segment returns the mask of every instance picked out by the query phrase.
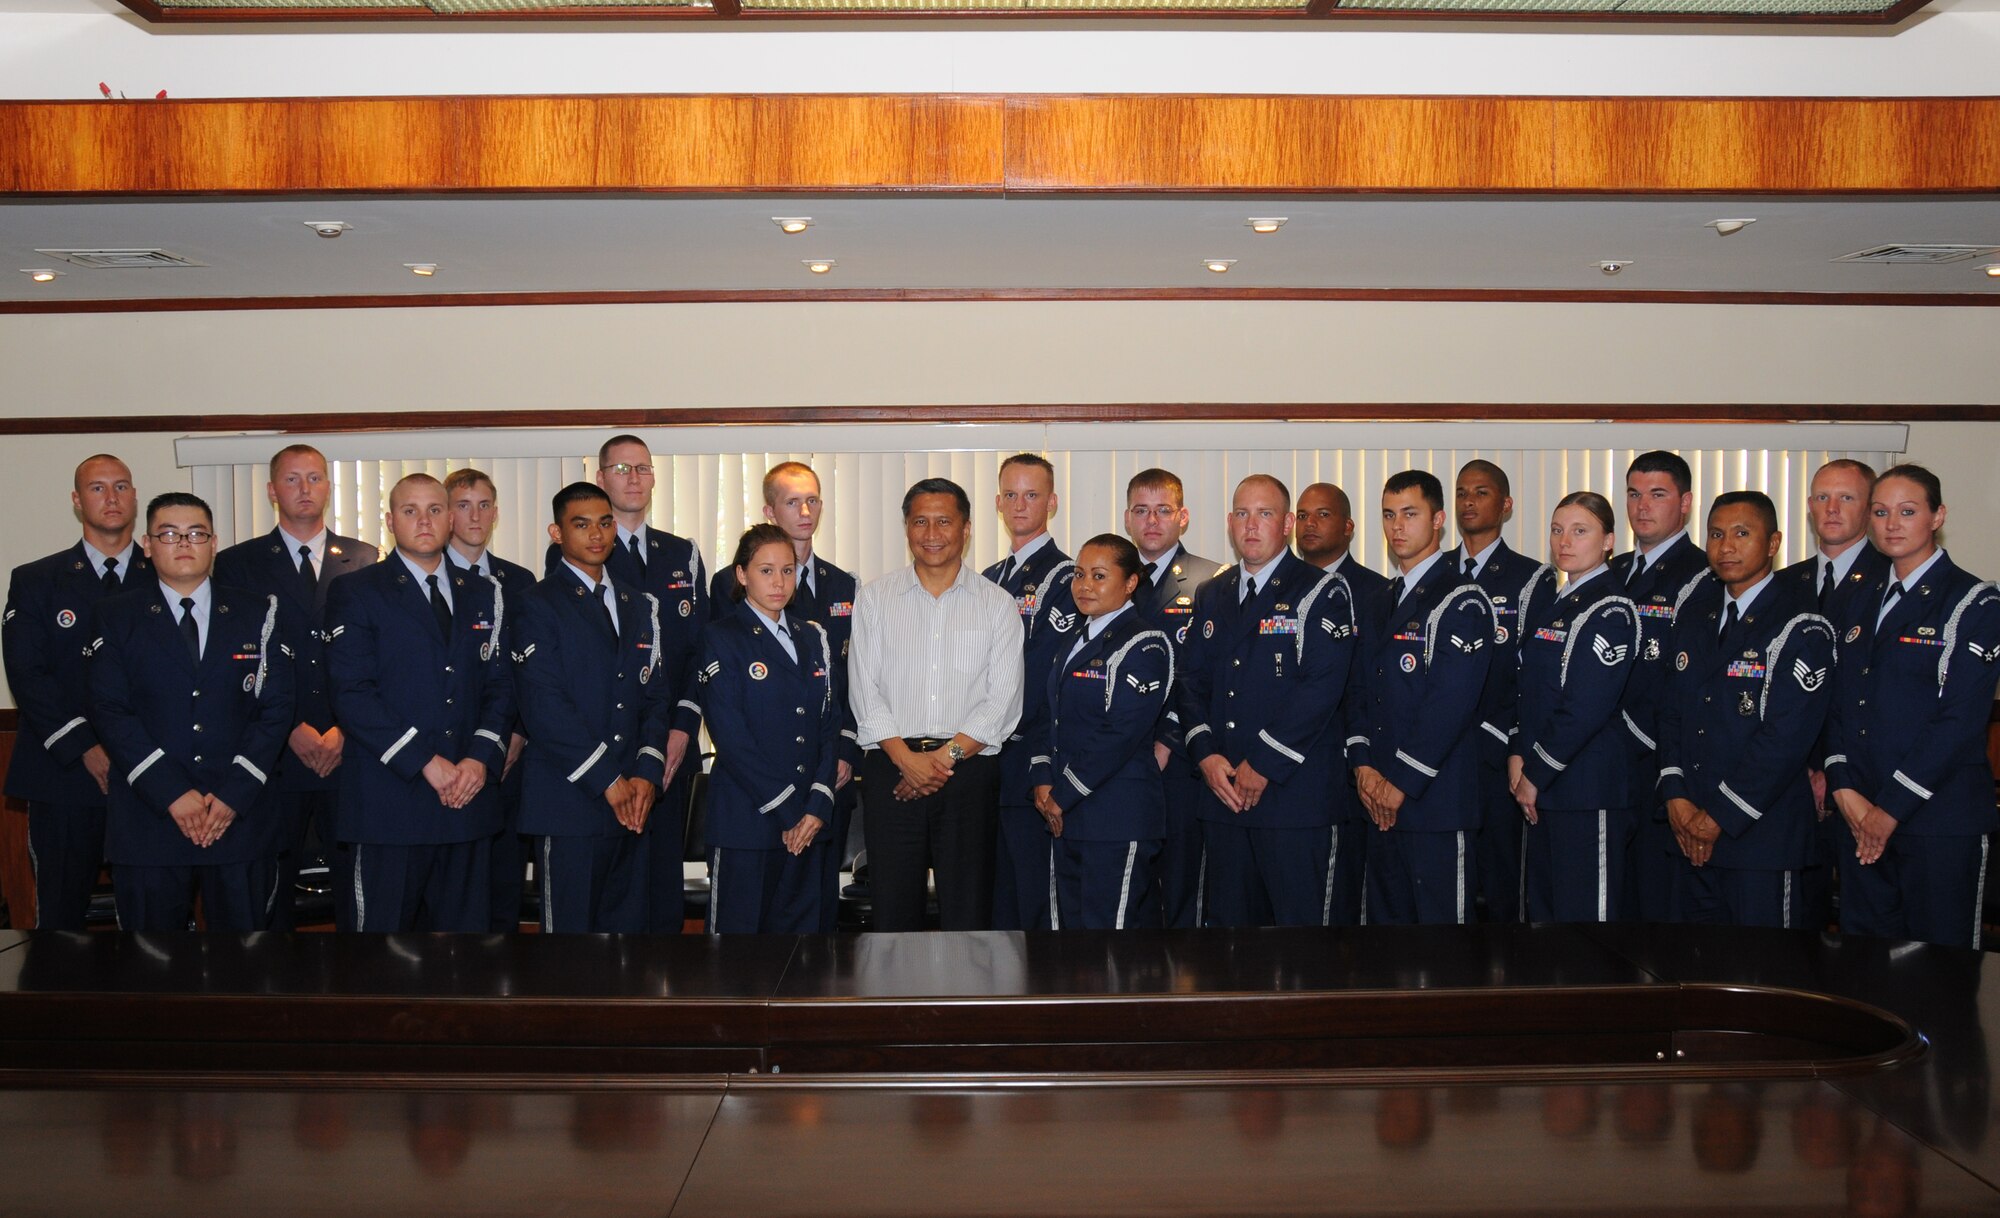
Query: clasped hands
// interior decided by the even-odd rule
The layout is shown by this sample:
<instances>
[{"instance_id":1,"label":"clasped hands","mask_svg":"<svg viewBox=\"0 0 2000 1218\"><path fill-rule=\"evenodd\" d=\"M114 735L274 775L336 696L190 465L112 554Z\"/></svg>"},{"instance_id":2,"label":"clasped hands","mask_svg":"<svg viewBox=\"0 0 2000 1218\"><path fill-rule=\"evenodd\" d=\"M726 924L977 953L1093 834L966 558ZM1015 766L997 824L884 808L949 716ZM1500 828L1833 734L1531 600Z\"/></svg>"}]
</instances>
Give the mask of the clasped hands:
<instances>
[{"instance_id":1,"label":"clasped hands","mask_svg":"<svg viewBox=\"0 0 2000 1218\"><path fill-rule=\"evenodd\" d=\"M925 797L938 792L953 775L955 763L946 750L941 748L926 752L920 752L900 744L890 755L901 776L892 793L896 799L906 801ZM979 754L985 747L980 741L960 744L968 757ZM962 742L965 737L954 737Z\"/></svg>"},{"instance_id":2,"label":"clasped hands","mask_svg":"<svg viewBox=\"0 0 2000 1218\"><path fill-rule=\"evenodd\" d=\"M642 832L658 789L649 780L633 777L621 777L606 788L604 795L620 825L635 833Z\"/></svg>"},{"instance_id":3,"label":"clasped hands","mask_svg":"<svg viewBox=\"0 0 2000 1218\"><path fill-rule=\"evenodd\" d=\"M1355 774L1357 792L1367 813L1380 830L1387 831L1393 829L1406 796L1403 791L1372 766L1357 767Z\"/></svg>"},{"instance_id":4,"label":"clasped hands","mask_svg":"<svg viewBox=\"0 0 2000 1218\"><path fill-rule=\"evenodd\" d=\"M1683 798L1672 798L1667 801L1668 820L1677 843L1692 866L1699 867L1706 865L1712 857L1714 845L1721 835L1721 827L1710 815L1690 800Z\"/></svg>"},{"instance_id":5,"label":"clasped hands","mask_svg":"<svg viewBox=\"0 0 2000 1218\"><path fill-rule=\"evenodd\" d=\"M466 807L485 785L487 773L484 763L469 757L457 763L450 762L440 755L435 755L423 768L422 775L437 794L441 803L447 808L460 809Z\"/></svg>"},{"instance_id":6,"label":"clasped hands","mask_svg":"<svg viewBox=\"0 0 2000 1218\"><path fill-rule=\"evenodd\" d=\"M232 808L213 794L205 795L191 789L175 800L168 808L168 813L186 837L198 847L205 848L217 841L234 821L236 814Z\"/></svg>"},{"instance_id":7,"label":"clasped hands","mask_svg":"<svg viewBox=\"0 0 2000 1218\"><path fill-rule=\"evenodd\" d=\"M1052 799L1052 784L1035 785L1031 790L1033 806L1042 815L1052 836L1061 837L1063 830L1063 811Z\"/></svg>"},{"instance_id":8,"label":"clasped hands","mask_svg":"<svg viewBox=\"0 0 2000 1218\"><path fill-rule=\"evenodd\" d=\"M1832 792L1833 802L1847 823L1856 841L1856 856L1863 865L1873 864L1881 858L1889 838L1900 825L1897 819L1852 788L1842 788Z\"/></svg>"},{"instance_id":9,"label":"clasped hands","mask_svg":"<svg viewBox=\"0 0 2000 1218\"><path fill-rule=\"evenodd\" d=\"M1536 804L1539 792L1534 783L1524 776L1524 759L1519 755L1509 755L1507 762L1509 790L1528 823L1539 825L1538 810Z\"/></svg>"},{"instance_id":10,"label":"clasped hands","mask_svg":"<svg viewBox=\"0 0 2000 1218\"><path fill-rule=\"evenodd\" d=\"M338 727L331 727L322 733L309 724L302 722L294 727L288 739L289 748L316 776L323 778L330 776L341 762L345 738Z\"/></svg>"}]
</instances>

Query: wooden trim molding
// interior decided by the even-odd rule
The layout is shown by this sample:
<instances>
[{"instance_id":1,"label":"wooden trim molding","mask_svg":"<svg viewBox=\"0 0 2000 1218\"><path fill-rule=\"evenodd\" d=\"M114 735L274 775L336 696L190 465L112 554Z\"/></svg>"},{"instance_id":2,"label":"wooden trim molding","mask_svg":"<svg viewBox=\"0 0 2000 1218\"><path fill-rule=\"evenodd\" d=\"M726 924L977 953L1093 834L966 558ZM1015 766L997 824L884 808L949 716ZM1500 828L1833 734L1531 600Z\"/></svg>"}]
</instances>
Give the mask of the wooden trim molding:
<instances>
[{"instance_id":1,"label":"wooden trim molding","mask_svg":"<svg viewBox=\"0 0 2000 1218\"><path fill-rule=\"evenodd\" d=\"M176 414L0 418L0 435L271 432L279 434L319 434L432 429L565 428L631 429L705 426L967 422L1000 423L1255 421L1595 421L1685 423L2000 422L2000 404L1928 405L1876 404L1744 404L1420 403L1261 403L1060 403L837 406L618 408L494 411L392 411L369 413Z\"/></svg>"},{"instance_id":2,"label":"wooden trim molding","mask_svg":"<svg viewBox=\"0 0 2000 1218\"><path fill-rule=\"evenodd\" d=\"M934 192L1341 193L1848 193L1985 192L2000 189L2000 98L1610 98L1141 95L734 95L342 98L0 103L0 194L92 195L458 192Z\"/></svg>"},{"instance_id":3,"label":"wooden trim molding","mask_svg":"<svg viewBox=\"0 0 2000 1218\"><path fill-rule=\"evenodd\" d=\"M144 299L0 301L0 315L463 307L770 303L1219 301L1555 303L1803 306L2000 307L2000 292L1904 293L1612 290L1267 288L1175 288L696 290L459 293L410 293L340 296L204 297Z\"/></svg>"}]
</instances>

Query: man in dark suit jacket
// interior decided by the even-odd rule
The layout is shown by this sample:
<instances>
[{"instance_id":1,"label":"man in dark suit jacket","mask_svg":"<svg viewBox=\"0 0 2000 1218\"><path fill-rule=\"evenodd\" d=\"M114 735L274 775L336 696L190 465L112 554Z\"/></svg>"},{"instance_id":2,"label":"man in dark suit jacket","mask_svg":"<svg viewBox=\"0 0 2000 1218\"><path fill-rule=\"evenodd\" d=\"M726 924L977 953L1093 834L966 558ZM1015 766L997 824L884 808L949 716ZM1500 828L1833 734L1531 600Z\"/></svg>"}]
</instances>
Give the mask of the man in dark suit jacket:
<instances>
[{"instance_id":1,"label":"man in dark suit jacket","mask_svg":"<svg viewBox=\"0 0 2000 1218\"><path fill-rule=\"evenodd\" d=\"M364 541L331 533L325 518L332 491L326 457L307 444L283 447L271 460L267 493L277 510L278 524L269 534L238 543L216 555L216 582L279 597L295 661L294 723L275 776L280 822L279 893L270 928L292 930L298 877L315 842L324 853L331 884L337 888L348 881L345 858L335 846L332 825L344 739L335 717L323 659L324 606L331 581L379 561L379 549Z\"/></svg>"},{"instance_id":2,"label":"man in dark suit jacket","mask_svg":"<svg viewBox=\"0 0 2000 1218\"><path fill-rule=\"evenodd\" d=\"M661 620L664 671L675 691L692 691L701 630L708 617L703 604L705 577L697 543L648 524L657 472L649 446L637 436L621 433L600 446L595 484L609 497L615 520L615 543L604 568L620 587L656 598ZM651 933L680 933L684 928L686 822L693 775L700 766L687 764L690 743L700 728L700 708L691 696L673 710L673 722L664 747L664 782L646 824L653 843L646 856L650 872L646 930ZM551 544L545 559L544 576L557 576L563 563L559 545Z\"/></svg>"},{"instance_id":3,"label":"man in dark suit jacket","mask_svg":"<svg viewBox=\"0 0 2000 1218\"><path fill-rule=\"evenodd\" d=\"M13 571L0 632L8 682L20 711L20 730L6 780L6 795L27 802L36 898L32 921L20 910L15 924L44 929L82 930L104 857L105 811L110 761L88 717L84 648L93 635L92 611L99 599L150 583L150 565L133 538L138 503L128 467L115 457L99 454L85 459L76 469L71 502L83 525L82 541Z\"/></svg>"},{"instance_id":4,"label":"man in dark suit jacket","mask_svg":"<svg viewBox=\"0 0 2000 1218\"><path fill-rule=\"evenodd\" d=\"M825 872L820 878L819 933L834 933L838 926L839 874L852 857L848 848L859 791L852 780L861 765L862 751L857 741L854 717L847 698L847 663L857 582L854 576L814 552L814 538L824 517L820 481L809 465L789 460L772 467L763 478L764 518L784 530L793 542L798 564L797 586L787 611L819 625L827 632L840 724L833 821L821 834L830 847L816 853ZM711 620L729 616L735 603L736 574L727 562L712 577L709 602Z\"/></svg>"},{"instance_id":5,"label":"man in dark suit jacket","mask_svg":"<svg viewBox=\"0 0 2000 1218\"><path fill-rule=\"evenodd\" d=\"M266 929L276 897L278 832L267 782L291 725L291 663L279 599L217 584L210 579L215 551L210 508L194 495L169 492L148 505L146 548L158 577L100 603L88 667L93 722L112 760L106 852L112 867L120 927L132 932L173 932L187 929L198 891L208 930L241 934Z\"/></svg>"},{"instance_id":6,"label":"man in dark suit jacket","mask_svg":"<svg viewBox=\"0 0 2000 1218\"><path fill-rule=\"evenodd\" d=\"M1818 545L1812 555L1779 571L1779 581L1798 585L1819 607L1819 611L1831 621L1839 639L1846 640L1850 627L1861 623L1879 602L1890 562L1868 542L1869 492L1876 474L1863 462L1843 458L1828 462L1814 473L1807 502L1808 518ZM1814 754L1810 776L1818 820L1813 860L1801 874L1801 925L1825 928L1834 918L1835 879L1840 875L1840 860L1854 853L1853 835L1827 795L1822 760L1827 750L1824 738Z\"/></svg>"},{"instance_id":7,"label":"man in dark suit jacket","mask_svg":"<svg viewBox=\"0 0 2000 1218\"><path fill-rule=\"evenodd\" d=\"M1555 578L1551 567L1511 550L1500 535L1513 510L1510 482L1504 469L1477 458L1460 468L1455 485L1455 507L1461 542L1444 559L1488 594L1495 620L1496 651L1479 704L1477 730L1479 734L1481 819L1476 839L1477 892L1483 921L1516 922L1523 917L1521 889L1522 859L1526 822L1507 787L1508 730L1514 715L1519 644L1518 612L1530 584Z\"/></svg>"},{"instance_id":8,"label":"man in dark suit jacket","mask_svg":"<svg viewBox=\"0 0 2000 1218\"><path fill-rule=\"evenodd\" d=\"M658 597L619 580L607 562L619 538L612 502L598 486L575 482L554 496L550 534L560 548L556 572L533 588L520 607L515 674L521 718L528 734L521 829L539 838L543 932L630 933L646 930L654 887L648 856L662 842L677 849L679 837L661 839L649 831L656 798L664 783L668 733L678 693L663 631L668 620ZM664 895L675 915L681 912L682 890L678 884Z\"/></svg>"},{"instance_id":9,"label":"man in dark suit jacket","mask_svg":"<svg viewBox=\"0 0 2000 1218\"><path fill-rule=\"evenodd\" d=\"M1667 644L1680 604L1709 569L1705 548L1688 537L1688 523L1693 510L1692 472L1686 461L1676 454L1656 449L1633 458L1626 475L1626 514L1636 545L1634 550L1611 559L1611 574L1638 609L1643 635L1640 654L1621 701L1620 717L1631 738L1631 804L1638 817L1638 834L1631 854L1633 873L1627 886L1640 921L1669 921L1675 917L1675 893L1681 853L1667 822L1665 808L1658 791L1657 732L1655 721L1661 689L1668 672L1665 662Z\"/></svg>"},{"instance_id":10,"label":"man in dark suit jacket","mask_svg":"<svg viewBox=\"0 0 2000 1218\"><path fill-rule=\"evenodd\" d=\"M455 571L443 559L450 517L443 485L426 473L402 478L389 494L388 523L396 544L391 559L336 582L328 601L326 654L335 707L356 749L341 768L337 839L352 852L353 883L341 890L339 925L345 930L405 933L413 930L482 933L488 930L489 842L501 826L499 784L514 718L511 661L504 643L505 599L494 583Z\"/></svg>"},{"instance_id":11,"label":"man in dark suit jacket","mask_svg":"<svg viewBox=\"0 0 2000 1218\"><path fill-rule=\"evenodd\" d=\"M1298 498L1296 526L1298 556L1323 570L1338 574L1347 581L1355 605L1358 639L1365 640L1386 612L1380 601L1389 587L1389 580L1354 557L1350 551L1356 528L1349 495L1337 485L1322 482L1308 485ZM1368 846L1375 828L1356 791L1352 766L1343 764L1343 781L1337 784L1335 832L1340 838L1332 924L1351 925L1361 922ZM1353 663L1341 714L1351 724L1365 702L1365 665ZM1365 735L1365 729L1357 726L1343 735ZM1357 655L1366 650L1366 642L1358 642Z\"/></svg>"},{"instance_id":12,"label":"man in dark suit jacket","mask_svg":"<svg viewBox=\"0 0 2000 1218\"><path fill-rule=\"evenodd\" d=\"M1181 543L1190 522L1181 479L1170 471L1151 467L1132 476L1127 485L1126 530L1147 569L1133 600L1134 609L1172 641L1176 665L1183 660L1198 587L1225 569L1224 565L1188 552ZM1157 863L1161 911L1158 923L1172 930L1195 927L1202 863L1202 830L1197 808L1208 792L1188 755L1176 700L1170 696L1161 720L1155 758L1161 768L1165 798L1165 836Z\"/></svg>"},{"instance_id":13,"label":"man in dark suit jacket","mask_svg":"<svg viewBox=\"0 0 2000 1218\"><path fill-rule=\"evenodd\" d=\"M451 539L444 553L445 561L474 578L495 582L504 602L518 604L536 581L536 576L526 568L492 553L488 545L498 516L497 491L490 476L477 469L466 468L449 473L444 482L451 519ZM531 857L530 842L518 829L522 784L521 758L526 742L517 719L509 731L506 758L500 775L489 775L489 782L499 786L502 824L489 845L489 929L497 934L519 930L527 860ZM510 652L515 649L511 639L502 639L501 646Z\"/></svg>"}]
</instances>

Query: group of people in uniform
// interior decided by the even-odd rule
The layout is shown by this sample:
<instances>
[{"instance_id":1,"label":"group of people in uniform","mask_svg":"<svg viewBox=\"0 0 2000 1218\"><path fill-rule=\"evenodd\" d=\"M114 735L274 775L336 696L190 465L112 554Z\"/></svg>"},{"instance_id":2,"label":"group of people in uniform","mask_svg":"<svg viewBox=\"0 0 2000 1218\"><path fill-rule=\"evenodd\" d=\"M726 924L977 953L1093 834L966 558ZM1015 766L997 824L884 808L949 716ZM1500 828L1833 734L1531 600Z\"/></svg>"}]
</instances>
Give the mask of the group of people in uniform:
<instances>
[{"instance_id":1,"label":"group of people in uniform","mask_svg":"<svg viewBox=\"0 0 2000 1218\"><path fill-rule=\"evenodd\" d=\"M1064 555L1048 530L1059 508L1054 467L1034 453L1003 461L995 507L1010 553L982 574L964 566L972 503L949 479L920 480L902 501L911 565L863 584L813 550L823 504L810 466L785 461L763 479L764 516L711 576L693 542L647 523L656 473L646 443L628 434L602 445L596 476L554 496L541 578L489 552L498 492L479 470L403 477L387 500L392 554L327 530L328 462L304 444L283 448L269 464L275 529L220 551L208 505L177 491L139 507L129 471L114 456L91 456L75 473L80 543L14 572L0 635L22 725L6 792L28 802L40 927L81 928L100 866L109 863L120 924L131 929L208 928L289 929L301 858L327 844L340 929L484 931L514 927L531 858L546 932L679 932L689 797L704 725L714 749L702 819L711 932L833 932L845 843L858 814L875 930L922 929L930 891L947 930L1638 920L1826 927L1877 935L1978 947L1996 795L1985 742L2000 662L2000 590L1959 569L1942 550L1943 488L1922 466L1830 461L1810 484L1814 555L1781 570L1777 509L1760 491L1724 492L1697 518L1689 466L1673 452L1644 452L1626 470L1624 514L1636 548L1617 555L1614 504L1594 491L1565 495L1549 519L1546 564L1501 540L1514 506L1506 471L1479 459L1458 470L1452 494L1422 469L1387 478L1379 499L1388 577L1351 557L1356 513L1341 487L1245 477L1228 507L1229 565L1185 550L1190 514L1178 476L1149 468L1128 482L1123 523Z\"/></svg>"}]
</instances>

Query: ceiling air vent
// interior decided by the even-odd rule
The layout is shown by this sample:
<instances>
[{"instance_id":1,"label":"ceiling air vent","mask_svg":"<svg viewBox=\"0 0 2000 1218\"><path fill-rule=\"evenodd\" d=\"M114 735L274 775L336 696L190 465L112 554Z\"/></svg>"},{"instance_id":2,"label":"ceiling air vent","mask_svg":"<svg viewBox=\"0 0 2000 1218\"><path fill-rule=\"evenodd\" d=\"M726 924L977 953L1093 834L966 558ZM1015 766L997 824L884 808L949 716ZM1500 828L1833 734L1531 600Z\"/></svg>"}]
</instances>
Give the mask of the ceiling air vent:
<instances>
[{"instance_id":1,"label":"ceiling air vent","mask_svg":"<svg viewBox=\"0 0 2000 1218\"><path fill-rule=\"evenodd\" d=\"M1957 244L1917 244L1899 243L1879 246L1851 253L1831 260L1844 263L1905 264L1945 264L1989 256L2000 252L2000 247Z\"/></svg>"},{"instance_id":2,"label":"ceiling air vent","mask_svg":"<svg viewBox=\"0 0 2000 1218\"><path fill-rule=\"evenodd\" d=\"M64 260L74 265L97 269L128 269L182 267L195 267L205 265L162 249L38 249L37 253Z\"/></svg>"}]
</instances>

